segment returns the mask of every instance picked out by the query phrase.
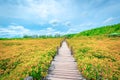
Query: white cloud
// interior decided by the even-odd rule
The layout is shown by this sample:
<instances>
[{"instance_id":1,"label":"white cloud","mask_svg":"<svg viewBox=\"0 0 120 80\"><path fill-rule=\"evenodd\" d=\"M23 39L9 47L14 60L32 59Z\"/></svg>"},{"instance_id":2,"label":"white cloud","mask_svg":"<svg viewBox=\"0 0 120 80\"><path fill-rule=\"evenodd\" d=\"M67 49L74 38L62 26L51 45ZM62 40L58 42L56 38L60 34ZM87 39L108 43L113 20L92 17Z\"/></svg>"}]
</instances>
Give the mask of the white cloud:
<instances>
[{"instance_id":1,"label":"white cloud","mask_svg":"<svg viewBox=\"0 0 120 80\"><path fill-rule=\"evenodd\" d=\"M53 19L49 21L49 25L50 24L54 27L59 25L60 27L60 25L64 26L69 27L71 26L71 22L69 21L62 21L58 19Z\"/></svg>"},{"instance_id":2,"label":"white cloud","mask_svg":"<svg viewBox=\"0 0 120 80\"><path fill-rule=\"evenodd\" d=\"M118 17L110 17L103 21L103 23L104 25L109 24L113 24L120 23L120 16L116 16Z\"/></svg>"},{"instance_id":3,"label":"white cloud","mask_svg":"<svg viewBox=\"0 0 120 80\"><path fill-rule=\"evenodd\" d=\"M95 23L90 22L86 23L82 23L77 25L75 25L69 28L66 34L74 33L78 33L85 30L89 30L88 29L96 27L97 24Z\"/></svg>"},{"instance_id":4,"label":"white cloud","mask_svg":"<svg viewBox=\"0 0 120 80\"><path fill-rule=\"evenodd\" d=\"M63 34L63 32L61 32L49 27L49 28L44 29L39 31L39 35L52 35L59 34Z\"/></svg>"},{"instance_id":5,"label":"white cloud","mask_svg":"<svg viewBox=\"0 0 120 80\"><path fill-rule=\"evenodd\" d=\"M107 18L104 22L103 20L104 25L106 23L108 23L116 19L116 18L111 17L109 18Z\"/></svg>"},{"instance_id":6,"label":"white cloud","mask_svg":"<svg viewBox=\"0 0 120 80\"><path fill-rule=\"evenodd\" d=\"M9 25L9 30L11 30L24 33L30 31L22 26L17 26L11 25L10 27Z\"/></svg>"},{"instance_id":7,"label":"white cloud","mask_svg":"<svg viewBox=\"0 0 120 80\"><path fill-rule=\"evenodd\" d=\"M37 21L41 22L41 21L45 23L52 19L53 19L57 18L62 20L71 19L69 18L74 17L73 12L71 14L71 11L75 10L73 6L73 5L72 1L66 0L67 1L61 0L27 0L19 1L21 0L14 1L10 0L8 3L10 4L8 6L7 2L8 1L4 2L4 5L0 5L0 16L15 18L19 19L20 17L20 19L29 20L35 21L39 22ZM14 3L16 4L11 4ZM71 7L72 7L72 9L70 8Z\"/></svg>"},{"instance_id":8,"label":"white cloud","mask_svg":"<svg viewBox=\"0 0 120 80\"><path fill-rule=\"evenodd\" d=\"M7 5L1 5L0 9L1 13L2 16L6 16L18 18L29 19L31 19L31 15L33 19L33 15L34 17L35 18L40 19L40 18L44 20L49 20L47 19L51 16L52 17L57 17L57 16L62 14L65 8L57 1L55 0L49 0L51 1L47 0L26 0L24 1L18 1L16 4L12 4L12 0L10 4L6 6ZM3 9L4 7L4 11ZM17 4L19 5L16 5Z\"/></svg>"},{"instance_id":9,"label":"white cloud","mask_svg":"<svg viewBox=\"0 0 120 80\"><path fill-rule=\"evenodd\" d=\"M83 23L78 26L82 27L85 27L95 25L92 23Z\"/></svg>"},{"instance_id":10,"label":"white cloud","mask_svg":"<svg viewBox=\"0 0 120 80\"><path fill-rule=\"evenodd\" d=\"M26 34L29 34L30 32L30 30L23 27L24 26L15 25L11 25L6 28L0 28L0 37L21 37Z\"/></svg>"},{"instance_id":11,"label":"white cloud","mask_svg":"<svg viewBox=\"0 0 120 80\"><path fill-rule=\"evenodd\" d=\"M64 24L64 25L69 27L70 25L71 27L71 22L70 21L66 21Z\"/></svg>"},{"instance_id":12,"label":"white cloud","mask_svg":"<svg viewBox=\"0 0 120 80\"><path fill-rule=\"evenodd\" d=\"M67 32L66 34L77 33L78 31L78 29L72 28L70 28Z\"/></svg>"},{"instance_id":13,"label":"white cloud","mask_svg":"<svg viewBox=\"0 0 120 80\"><path fill-rule=\"evenodd\" d=\"M6 37L4 38L8 37L6 38L19 37L23 37L25 35L51 35L62 34L60 35L64 34L64 32L58 31L50 27L49 27L45 29L39 30L33 31L35 30L30 30L24 27L25 26L15 25L11 25L5 28L1 27L3 28L0 28L0 37Z\"/></svg>"},{"instance_id":14,"label":"white cloud","mask_svg":"<svg viewBox=\"0 0 120 80\"><path fill-rule=\"evenodd\" d=\"M52 19L54 20L50 20L49 23L50 24L53 26L56 26L61 22L57 19Z\"/></svg>"}]
</instances>

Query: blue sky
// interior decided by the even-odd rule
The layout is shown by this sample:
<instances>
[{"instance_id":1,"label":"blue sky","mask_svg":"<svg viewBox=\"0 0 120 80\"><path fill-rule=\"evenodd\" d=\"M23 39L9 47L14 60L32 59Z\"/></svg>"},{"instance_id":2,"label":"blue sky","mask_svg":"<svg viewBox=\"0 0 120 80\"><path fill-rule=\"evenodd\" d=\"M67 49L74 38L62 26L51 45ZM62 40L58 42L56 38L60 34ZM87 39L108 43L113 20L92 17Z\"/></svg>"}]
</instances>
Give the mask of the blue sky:
<instances>
[{"instance_id":1,"label":"blue sky","mask_svg":"<svg viewBox=\"0 0 120 80\"><path fill-rule=\"evenodd\" d=\"M120 0L0 0L0 37L9 37L7 38L15 37L21 37L24 35L35 35L33 34L42 35L66 34L73 33L77 33L81 31L93 28L98 27L105 25L109 25L113 24L120 23Z\"/></svg>"}]
</instances>

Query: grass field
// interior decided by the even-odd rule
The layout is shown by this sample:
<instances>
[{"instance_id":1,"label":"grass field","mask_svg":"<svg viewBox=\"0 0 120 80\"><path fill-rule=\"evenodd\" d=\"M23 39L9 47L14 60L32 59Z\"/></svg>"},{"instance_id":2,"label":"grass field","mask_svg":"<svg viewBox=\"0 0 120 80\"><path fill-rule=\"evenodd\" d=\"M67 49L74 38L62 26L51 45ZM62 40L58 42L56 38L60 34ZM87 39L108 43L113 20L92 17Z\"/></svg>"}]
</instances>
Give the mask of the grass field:
<instances>
[{"instance_id":1,"label":"grass field","mask_svg":"<svg viewBox=\"0 0 120 80\"><path fill-rule=\"evenodd\" d=\"M81 73L82 71L82 73L87 79L98 80L102 79L103 80L120 80L120 37L114 37L108 38L110 37L100 37L102 36L94 37L89 37L83 36L85 37L79 37L68 39L68 41L73 48L74 52L74 56L78 64L78 68Z\"/></svg>"},{"instance_id":2,"label":"grass field","mask_svg":"<svg viewBox=\"0 0 120 80\"><path fill-rule=\"evenodd\" d=\"M51 39L49 38L47 39L32 39L10 40L0 40L0 80L22 80L29 75L34 77L34 79L38 79L37 80L47 75L47 70L50 65L51 60L52 60L56 53L56 46L58 46L61 40L60 38L55 39Z\"/></svg>"}]
</instances>

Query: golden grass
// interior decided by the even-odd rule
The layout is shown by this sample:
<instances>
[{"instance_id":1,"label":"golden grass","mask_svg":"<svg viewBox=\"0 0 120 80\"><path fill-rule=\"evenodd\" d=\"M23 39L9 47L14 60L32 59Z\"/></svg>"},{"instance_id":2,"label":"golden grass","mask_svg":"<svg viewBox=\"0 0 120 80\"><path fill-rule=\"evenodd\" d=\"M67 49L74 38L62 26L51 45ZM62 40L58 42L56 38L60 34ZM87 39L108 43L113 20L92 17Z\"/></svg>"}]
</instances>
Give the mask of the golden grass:
<instances>
[{"instance_id":1,"label":"golden grass","mask_svg":"<svg viewBox=\"0 0 120 80\"><path fill-rule=\"evenodd\" d=\"M74 52L74 56L78 64L78 68L86 78L95 80L97 79L101 79L99 78L103 79L114 80L119 80L120 78L120 38L115 38L99 37L78 37L80 38L76 38L68 39L68 42L73 46Z\"/></svg>"},{"instance_id":2,"label":"golden grass","mask_svg":"<svg viewBox=\"0 0 120 80\"><path fill-rule=\"evenodd\" d=\"M26 40L0 40L0 80L19 80L24 78L27 77L32 70L32 67L35 67L35 69L39 69L36 67L39 65L44 69L46 69L47 68L45 64L47 63L47 65L51 63L50 62L52 59L52 57L48 55L52 55L53 57L53 53L55 56L56 46L58 46L61 40L62 39L28 39ZM44 71L41 73L43 77L46 76L47 72L48 71ZM51 51L52 53L52 54L50 53ZM46 56L47 55L49 56Z\"/></svg>"}]
</instances>

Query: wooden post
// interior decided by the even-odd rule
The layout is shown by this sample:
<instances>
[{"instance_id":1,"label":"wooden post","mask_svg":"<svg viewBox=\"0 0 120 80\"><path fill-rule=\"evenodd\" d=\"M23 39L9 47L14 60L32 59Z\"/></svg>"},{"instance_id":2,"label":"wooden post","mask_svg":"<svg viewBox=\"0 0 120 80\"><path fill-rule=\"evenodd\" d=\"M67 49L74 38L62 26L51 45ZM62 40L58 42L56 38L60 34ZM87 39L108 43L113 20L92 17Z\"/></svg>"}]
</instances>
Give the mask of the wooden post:
<instances>
[{"instance_id":1,"label":"wooden post","mask_svg":"<svg viewBox=\"0 0 120 80\"><path fill-rule=\"evenodd\" d=\"M73 47L71 45L71 55L73 55Z\"/></svg>"},{"instance_id":2,"label":"wooden post","mask_svg":"<svg viewBox=\"0 0 120 80\"><path fill-rule=\"evenodd\" d=\"M57 45L57 56L59 53L59 47Z\"/></svg>"},{"instance_id":3,"label":"wooden post","mask_svg":"<svg viewBox=\"0 0 120 80\"><path fill-rule=\"evenodd\" d=\"M60 48L62 45L63 41L60 42Z\"/></svg>"}]
</instances>

